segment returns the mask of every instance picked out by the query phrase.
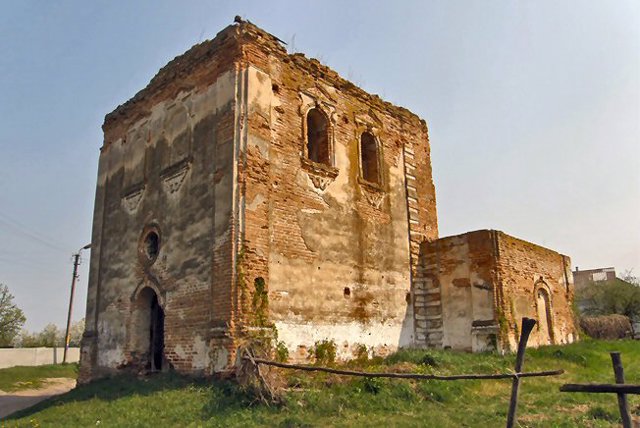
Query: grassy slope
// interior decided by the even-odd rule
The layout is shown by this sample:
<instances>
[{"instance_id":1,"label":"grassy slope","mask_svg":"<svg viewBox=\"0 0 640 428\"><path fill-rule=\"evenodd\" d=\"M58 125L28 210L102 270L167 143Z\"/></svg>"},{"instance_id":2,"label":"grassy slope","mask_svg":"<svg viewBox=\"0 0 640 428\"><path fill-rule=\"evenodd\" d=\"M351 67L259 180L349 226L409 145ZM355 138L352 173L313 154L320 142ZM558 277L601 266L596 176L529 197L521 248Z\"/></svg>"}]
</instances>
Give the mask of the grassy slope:
<instances>
[{"instance_id":1,"label":"grassy slope","mask_svg":"<svg viewBox=\"0 0 640 428\"><path fill-rule=\"evenodd\" d=\"M77 364L61 364L59 365L27 366L22 366L0 369L0 390L7 392L11 392L19 390L29 389L33 389L41 387L43 383L43 379L50 378L76 378L77 374Z\"/></svg>"},{"instance_id":2,"label":"grassy slope","mask_svg":"<svg viewBox=\"0 0 640 428\"><path fill-rule=\"evenodd\" d=\"M93 383L16 415L9 422L9 426L95 426L98 422L102 426L215 426L226 427L271 426L293 427L310 426L374 426L491 427L505 424L511 381L456 381L452 382L354 379L330 375L289 372L286 377L290 388L285 405L278 407L255 405L231 383L198 381L170 374L139 380L122 377ZM521 427L601 427L618 426L616 396L560 393L557 388L563 383L590 382L611 382L613 377L608 351L621 351L628 383L640 383L640 342L625 341L615 342L588 341L564 347L548 347L529 351L525 365L526 370L566 369L567 373L560 377L523 380L518 416ZM513 364L514 356L501 357L494 354L475 355L440 351L403 351L390 358L356 365L369 370L397 370L444 373L490 373L507 371ZM640 413L640 396L630 396L630 404L636 414ZM436 367L419 363L430 360Z\"/></svg>"}]
</instances>

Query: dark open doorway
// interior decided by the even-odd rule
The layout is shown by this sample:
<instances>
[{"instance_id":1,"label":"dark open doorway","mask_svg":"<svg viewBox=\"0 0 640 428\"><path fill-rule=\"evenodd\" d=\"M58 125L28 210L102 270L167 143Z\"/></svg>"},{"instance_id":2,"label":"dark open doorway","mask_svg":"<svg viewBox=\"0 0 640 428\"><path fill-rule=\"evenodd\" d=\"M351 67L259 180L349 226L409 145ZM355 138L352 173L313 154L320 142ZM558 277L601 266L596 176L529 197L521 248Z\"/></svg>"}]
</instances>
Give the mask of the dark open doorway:
<instances>
[{"instance_id":1,"label":"dark open doorway","mask_svg":"<svg viewBox=\"0 0 640 428\"><path fill-rule=\"evenodd\" d=\"M137 295L133 308L133 317L131 327L131 351L142 368L153 372L162 370L164 366L164 311L155 290L150 287L144 287Z\"/></svg>"},{"instance_id":2,"label":"dark open doorway","mask_svg":"<svg viewBox=\"0 0 640 428\"><path fill-rule=\"evenodd\" d=\"M150 357L151 371L158 371L162 370L163 364L164 340L164 312L158 301L157 296L155 293L151 301L150 334L149 340L150 344Z\"/></svg>"}]
</instances>

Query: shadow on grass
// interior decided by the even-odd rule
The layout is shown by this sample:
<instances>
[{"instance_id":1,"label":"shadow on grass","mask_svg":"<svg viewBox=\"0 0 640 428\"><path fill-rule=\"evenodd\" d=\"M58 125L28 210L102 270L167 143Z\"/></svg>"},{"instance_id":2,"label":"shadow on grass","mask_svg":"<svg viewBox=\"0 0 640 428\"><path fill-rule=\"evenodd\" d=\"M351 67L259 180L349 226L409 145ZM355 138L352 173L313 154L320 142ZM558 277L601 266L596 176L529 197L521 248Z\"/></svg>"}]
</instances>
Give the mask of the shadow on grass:
<instances>
[{"instance_id":1,"label":"shadow on grass","mask_svg":"<svg viewBox=\"0 0 640 428\"><path fill-rule=\"evenodd\" d=\"M104 401L112 401L134 396L149 396L159 393L177 390L199 389L204 391L207 397L207 403L202 410L204 417L248 407L252 404L252 399L234 383L230 381L195 378L169 372L142 378L129 375L122 375L95 381L87 385L81 385L66 393L45 400L29 408L16 412L9 416L6 420L13 420L33 415L49 408L75 402L79 402L96 399Z\"/></svg>"}]
</instances>

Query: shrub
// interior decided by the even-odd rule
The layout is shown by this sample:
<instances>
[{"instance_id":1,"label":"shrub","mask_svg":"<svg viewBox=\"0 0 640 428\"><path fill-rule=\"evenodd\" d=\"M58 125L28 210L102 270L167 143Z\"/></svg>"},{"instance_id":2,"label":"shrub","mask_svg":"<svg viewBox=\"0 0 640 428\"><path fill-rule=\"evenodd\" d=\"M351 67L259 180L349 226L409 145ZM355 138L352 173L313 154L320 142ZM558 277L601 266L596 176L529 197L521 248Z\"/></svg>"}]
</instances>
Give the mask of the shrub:
<instances>
[{"instance_id":1,"label":"shrub","mask_svg":"<svg viewBox=\"0 0 640 428\"><path fill-rule=\"evenodd\" d=\"M382 379L378 378L367 377L363 379L363 389L367 392L371 393L372 394L377 394L379 393L381 389L383 384Z\"/></svg>"},{"instance_id":2,"label":"shrub","mask_svg":"<svg viewBox=\"0 0 640 428\"><path fill-rule=\"evenodd\" d=\"M588 358L580 353L576 352L572 352L568 350L564 349L556 349L552 355L556 358L560 360L564 360L572 362L586 367L588 363Z\"/></svg>"},{"instance_id":3,"label":"shrub","mask_svg":"<svg viewBox=\"0 0 640 428\"><path fill-rule=\"evenodd\" d=\"M590 337L598 339L609 339L607 340L624 338L630 335L632 331L631 324L629 318L623 315L617 315L608 315L589 317L584 317L580 319L580 327Z\"/></svg>"},{"instance_id":4,"label":"shrub","mask_svg":"<svg viewBox=\"0 0 640 428\"><path fill-rule=\"evenodd\" d=\"M615 415L603 407L598 406L593 408L589 409L588 413L587 413L590 418L595 419L605 420L609 422L616 422L619 418Z\"/></svg>"},{"instance_id":5,"label":"shrub","mask_svg":"<svg viewBox=\"0 0 640 428\"><path fill-rule=\"evenodd\" d=\"M314 346L310 353L311 357L315 357L315 363L320 365L321 364L333 364L335 361L337 348L335 342L332 340L324 340L320 341L316 341Z\"/></svg>"},{"instance_id":6,"label":"shrub","mask_svg":"<svg viewBox=\"0 0 640 428\"><path fill-rule=\"evenodd\" d=\"M314 426L310 424L305 422L300 418L298 416L292 415L294 416L289 416L284 419L279 425L281 428L304 428L310 427Z\"/></svg>"},{"instance_id":7,"label":"shrub","mask_svg":"<svg viewBox=\"0 0 640 428\"><path fill-rule=\"evenodd\" d=\"M427 353L420 359L420 363L418 364L427 366L436 367L438 364L435 358L431 355Z\"/></svg>"},{"instance_id":8,"label":"shrub","mask_svg":"<svg viewBox=\"0 0 640 428\"><path fill-rule=\"evenodd\" d=\"M276 361L281 362L287 362L289 358L289 352L284 342L280 341L277 341L276 344L275 349L275 353Z\"/></svg>"},{"instance_id":9,"label":"shrub","mask_svg":"<svg viewBox=\"0 0 640 428\"><path fill-rule=\"evenodd\" d=\"M433 354L421 349L403 348L392 354L387 357L385 362L390 365L402 362L407 362L419 365L437 367L439 363Z\"/></svg>"},{"instance_id":10,"label":"shrub","mask_svg":"<svg viewBox=\"0 0 640 428\"><path fill-rule=\"evenodd\" d=\"M363 344L357 344L354 353L354 360L359 363L365 363L369 361L369 352L367 347Z\"/></svg>"}]
</instances>

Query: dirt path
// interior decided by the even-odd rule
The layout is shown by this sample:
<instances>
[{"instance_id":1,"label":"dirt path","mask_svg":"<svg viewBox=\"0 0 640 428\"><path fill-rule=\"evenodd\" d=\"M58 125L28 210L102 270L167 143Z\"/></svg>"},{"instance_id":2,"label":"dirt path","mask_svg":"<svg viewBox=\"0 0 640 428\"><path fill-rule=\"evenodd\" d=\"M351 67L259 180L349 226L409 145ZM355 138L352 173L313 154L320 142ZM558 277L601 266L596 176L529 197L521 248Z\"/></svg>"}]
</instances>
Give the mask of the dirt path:
<instances>
[{"instance_id":1,"label":"dirt path","mask_svg":"<svg viewBox=\"0 0 640 428\"><path fill-rule=\"evenodd\" d=\"M22 390L13 392L5 392L0 390L0 420L17 411L33 406L39 402L56 395L65 393L74 388L77 380L68 378L46 378L44 387L39 389Z\"/></svg>"}]
</instances>

